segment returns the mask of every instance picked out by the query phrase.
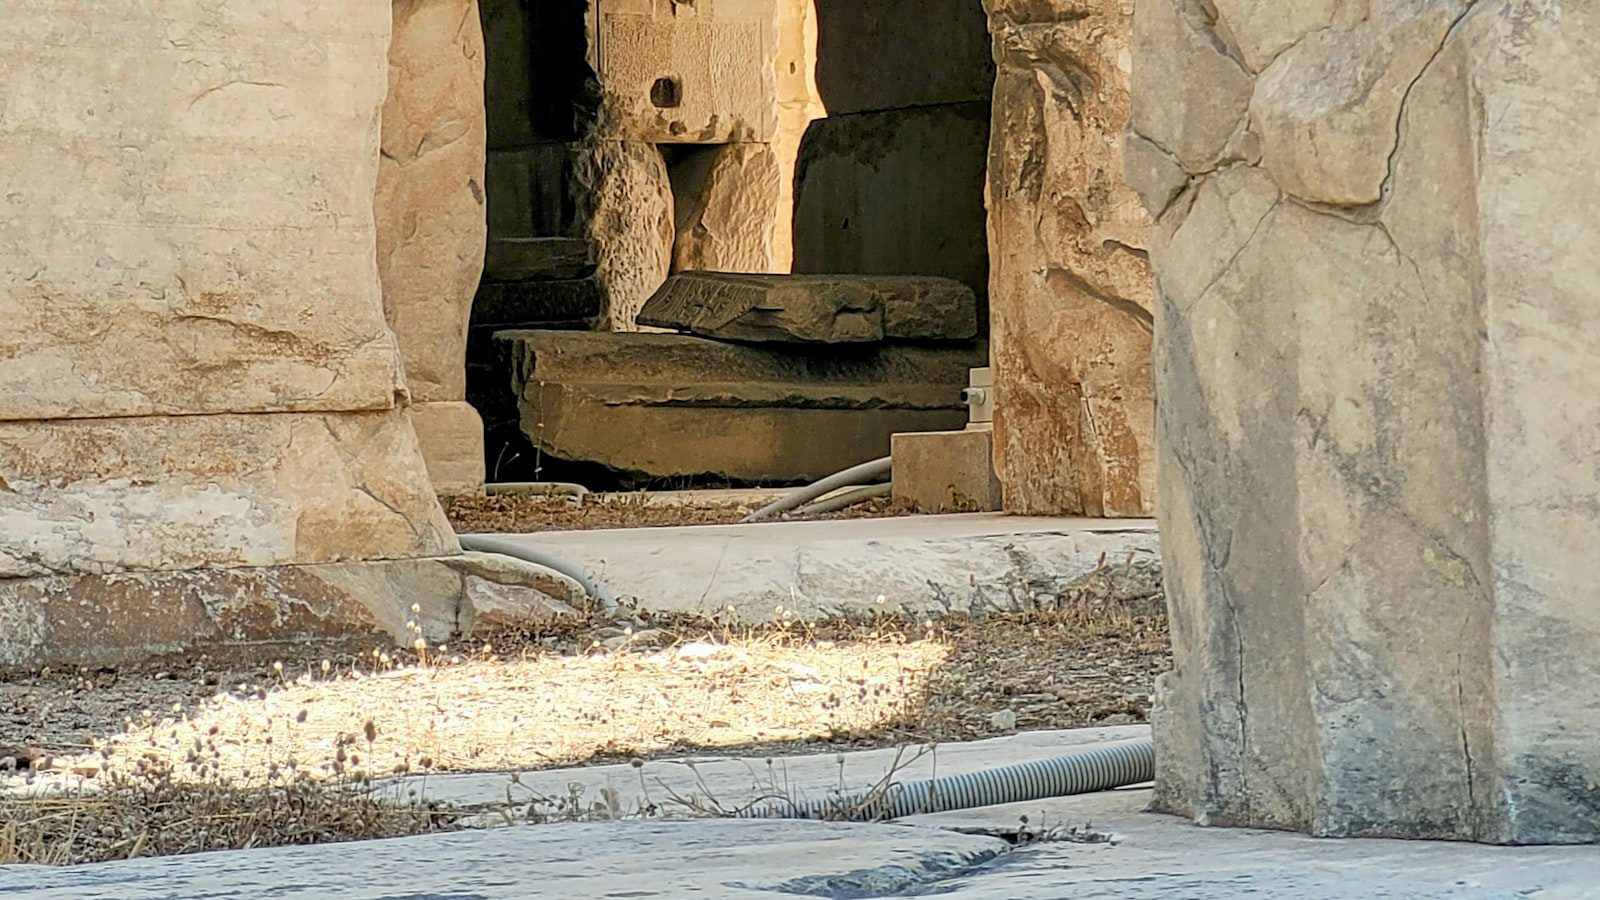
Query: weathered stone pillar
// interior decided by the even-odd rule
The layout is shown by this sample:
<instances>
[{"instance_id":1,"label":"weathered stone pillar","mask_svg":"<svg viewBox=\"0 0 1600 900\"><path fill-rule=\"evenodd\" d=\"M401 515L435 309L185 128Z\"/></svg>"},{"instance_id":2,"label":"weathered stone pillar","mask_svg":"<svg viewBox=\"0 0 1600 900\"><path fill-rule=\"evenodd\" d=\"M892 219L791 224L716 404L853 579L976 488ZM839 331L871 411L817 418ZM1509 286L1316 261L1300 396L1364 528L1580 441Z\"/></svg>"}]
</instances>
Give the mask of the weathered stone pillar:
<instances>
[{"instance_id":1,"label":"weathered stone pillar","mask_svg":"<svg viewBox=\"0 0 1600 900\"><path fill-rule=\"evenodd\" d=\"M995 460L1008 511L1026 514L1150 515L1155 499L1154 405L1150 371L1151 321L1150 274L1145 252L1151 222L1123 175L1121 143L1129 112L1127 60L1130 42L1132 4L1126 0L988 0L996 66L988 172L989 283L992 363L996 387Z\"/></svg>"},{"instance_id":2,"label":"weathered stone pillar","mask_svg":"<svg viewBox=\"0 0 1600 900\"><path fill-rule=\"evenodd\" d=\"M375 259L374 197L390 18L389 0L220 4L206 0L104 0L93 11L47 4L0 18L0 461L0 668L56 663L111 663L198 645L349 637L378 629L410 641L409 620L431 640L471 624L473 580L427 478L415 433L403 407L400 356L385 319Z\"/></svg>"},{"instance_id":3,"label":"weathered stone pillar","mask_svg":"<svg viewBox=\"0 0 1600 900\"><path fill-rule=\"evenodd\" d=\"M410 411L435 489L446 494L479 492L484 482L483 426L477 412L465 402L466 338L472 303L482 271L487 233L484 182L486 127L484 103L485 53L477 0L393 0L388 93L382 112L381 156L375 201L379 268L386 316L399 342L413 404Z\"/></svg>"},{"instance_id":4,"label":"weathered stone pillar","mask_svg":"<svg viewBox=\"0 0 1600 900\"><path fill-rule=\"evenodd\" d=\"M1137 7L1130 172L1158 222L1151 250L1157 279L1156 356L1162 533L1176 660L1158 699L1158 806L1213 824L1282 827L1322 834L1457 838L1499 842L1600 840L1600 596L1592 537L1600 531L1600 215L1600 171L1592 163L1594 109L1600 108L1600 8L1587 0L1213 0L1141 0Z\"/></svg>"}]
</instances>

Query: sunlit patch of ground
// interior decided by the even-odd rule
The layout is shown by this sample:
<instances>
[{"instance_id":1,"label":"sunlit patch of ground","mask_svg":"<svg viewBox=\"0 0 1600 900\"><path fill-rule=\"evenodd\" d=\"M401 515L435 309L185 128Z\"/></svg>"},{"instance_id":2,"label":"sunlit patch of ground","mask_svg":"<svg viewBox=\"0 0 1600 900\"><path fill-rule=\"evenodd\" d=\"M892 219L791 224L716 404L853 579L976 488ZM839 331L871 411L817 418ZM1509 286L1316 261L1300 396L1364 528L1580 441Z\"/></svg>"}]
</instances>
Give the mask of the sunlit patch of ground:
<instances>
[{"instance_id":1,"label":"sunlit patch of ground","mask_svg":"<svg viewBox=\"0 0 1600 900\"><path fill-rule=\"evenodd\" d=\"M401 770L471 771L566 765L599 757L655 755L672 749L825 740L841 735L876 732L921 696L929 674L947 658L951 647L936 639L908 641L894 633L842 644L768 636L713 643L697 641L662 649L570 654L476 648L470 655L443 654L443 663L397 663L386 656L342 669L283 670L280 680L217 695L182 719L165 718L139 725L109 742L114 756L154 754L189 765L198 740L205 775L248 781L285 765L328 767L341 764L383 773ZM335 759L341 738L346 740L345 760Z\"/></svg>"}]
</instances>

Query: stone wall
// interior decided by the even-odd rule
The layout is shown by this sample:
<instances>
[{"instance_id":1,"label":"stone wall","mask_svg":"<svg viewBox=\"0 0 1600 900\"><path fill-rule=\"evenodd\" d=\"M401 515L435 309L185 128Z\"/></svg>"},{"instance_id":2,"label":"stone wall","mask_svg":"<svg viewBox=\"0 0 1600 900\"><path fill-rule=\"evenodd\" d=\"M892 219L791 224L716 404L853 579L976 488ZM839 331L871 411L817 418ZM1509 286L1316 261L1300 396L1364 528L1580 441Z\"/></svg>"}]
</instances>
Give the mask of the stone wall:
<instances>
[{"instance_id":1,"label":"stone wall","mask_svg":"<svg viewBox=\"0 0 1600 900\"><path fill-rule=\"evenodd\" d=\"M995 461L1009 512L1136 517L1153 512L1155 496L1154 402L1150 368L1152 305L1147 247L1150 221L1123 174L1122 135L1129 113L1128 76L1132 3L1128 0L990 0L989 10L997 72L988 167L988 227L993 370L996 388Z\"/></svg>"},{"instance_id":2,"label":"stone wall","mask_svg":"<svg viewBox=\"0 0 1600 900\"><path fill-rule=\"evenodd\" d=\"M1600 92L1600 11L1584 0L1402 0L1365 3L1142 0L1137 7L1130 173L1157 221L1151 252L1157 277L1156 356L1162 538L1176 661L1158 696L1158 806L1213 824L1291 828L1327 835L1384 835L1523 842L1600 840L1599 759L1599 630L1589 538L1600 526L1594 447L1600 442L1600 334L1592 300L1600 284L1600 181L1585 138Z\"/></svg>"},{"instance_id":3,"label":"stone wall","mask_svg":"<svg viewBox=\"0 0 1600 900\"><path fill-rule=\"evenodd\" d=\"M389 62L389 91L383 108L379 168L375 202L377 254L386 317L399 342L408 387L414 403L413 416L434 486L442 493L469 493L480 490L484 480L482 427L473 408L465 403L466 337L473 299L483 268L486 233L484 173L486 137L484 102L484 45L477 0L394 0Z\"/></svg>"}]
</instances>

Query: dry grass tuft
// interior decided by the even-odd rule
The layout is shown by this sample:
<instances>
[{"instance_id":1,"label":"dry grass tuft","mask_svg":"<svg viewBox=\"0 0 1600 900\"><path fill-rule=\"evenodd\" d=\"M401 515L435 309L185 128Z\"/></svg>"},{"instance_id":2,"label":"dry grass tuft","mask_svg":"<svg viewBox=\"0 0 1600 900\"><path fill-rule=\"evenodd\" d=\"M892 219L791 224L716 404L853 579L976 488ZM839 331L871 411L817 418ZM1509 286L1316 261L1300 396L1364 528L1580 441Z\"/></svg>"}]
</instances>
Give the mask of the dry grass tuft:
<instances>
[{"instance_id":1,"label":"dry grass tuft","mask_svg":"<svg viewBox=\"0 0 1600 900\"><path fill-rule=\"evenodd\" d=\"M450 829L458 817L442 807L374 789L371 771L354 767L357 741L350 737L335 748L325 768L335 775L323 778L291 761L273 768L249 787L216 777L226 753L211 740L197 741L183 767L149 751L120 761L116 747L102 749L103 769L97 779L40 785L40 790L0 794L0 864L62 865L221 850L401 836Z\"/></svg>"},{"instance_id":2,"label":"dry grass tuft","mask_svg":"<svg viewBox=\"0 0 1600 900\"><path fill-rule=\"evenodd\" d=\"M500 533L535 533L543 531L690 525L735 524L755 507L723 503L654 504L646 502L643 495L614 494L593 497L580 506L565 498L530 495L466 496L448 498L445 503L446 514L457 532ZM825 519L902 516L912 514L915 509L882 498L863 502L847 509L806 518Z\"/></svg>"}]
</instances>

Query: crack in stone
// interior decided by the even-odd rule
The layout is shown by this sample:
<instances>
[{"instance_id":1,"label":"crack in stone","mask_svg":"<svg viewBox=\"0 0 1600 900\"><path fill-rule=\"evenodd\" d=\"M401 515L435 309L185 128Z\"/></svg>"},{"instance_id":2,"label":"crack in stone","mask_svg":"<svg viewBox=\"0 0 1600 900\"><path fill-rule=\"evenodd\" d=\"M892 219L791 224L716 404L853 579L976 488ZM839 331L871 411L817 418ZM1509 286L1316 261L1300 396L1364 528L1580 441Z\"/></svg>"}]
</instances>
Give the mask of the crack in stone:
<instances>
[{"instance_id":1,"label":"crack in stone","mask_svg":"<svg viewBox=\"0 0 1600 900\"><path fill-rule=\"evenodd\" d=\"M1380 185L1378 206L1385 206L1392 195L1392 184L1395 173L1395 165L1403 142L1405 123L1412 95L1418 83L1423 79L1457 34L1470 14L1477 10L1486 8L1488 4L1479 5L1477 0L1465 0L1465 7L1454 19L1433 51L1403 92L1396 115L1394 144L1387 158L1385 175Z\"/></svg>"},{"instance_id":2,"label":"crack in stone","mask_svg":"<svg viewBox=\"0 0 1600 900\"><path fill-rule=\"evenodd\" d=\"M1269 219L1283 204L1285 195L1280 192L1278 197L1255 224L1250 233L1219 271L1194 299L1181 308L1186 316L1228 275L1247 250L1251 247Z\"/></svg>"}]
</instances>

